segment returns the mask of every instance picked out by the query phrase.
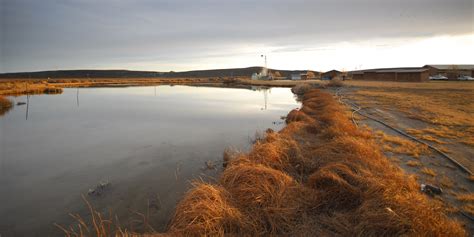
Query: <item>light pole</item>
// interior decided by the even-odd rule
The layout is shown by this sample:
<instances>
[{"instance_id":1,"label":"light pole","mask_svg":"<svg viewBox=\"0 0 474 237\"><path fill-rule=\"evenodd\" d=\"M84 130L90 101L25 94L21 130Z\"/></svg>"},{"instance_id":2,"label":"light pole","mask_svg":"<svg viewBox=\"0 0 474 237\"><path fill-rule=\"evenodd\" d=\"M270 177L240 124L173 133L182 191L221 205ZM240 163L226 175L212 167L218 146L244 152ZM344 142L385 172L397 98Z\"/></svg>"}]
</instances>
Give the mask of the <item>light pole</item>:
<instances>
[{"instance_id":1,"label":"light pole","mask_svg":"<svg viewBox=\"0 0 474 237\"><path fill-rule=\"evenodd\" d=\"M264 59L264 68L267 68L267 56L262 54L261 57L265 58Z\"/></svg>"}]
</instances>

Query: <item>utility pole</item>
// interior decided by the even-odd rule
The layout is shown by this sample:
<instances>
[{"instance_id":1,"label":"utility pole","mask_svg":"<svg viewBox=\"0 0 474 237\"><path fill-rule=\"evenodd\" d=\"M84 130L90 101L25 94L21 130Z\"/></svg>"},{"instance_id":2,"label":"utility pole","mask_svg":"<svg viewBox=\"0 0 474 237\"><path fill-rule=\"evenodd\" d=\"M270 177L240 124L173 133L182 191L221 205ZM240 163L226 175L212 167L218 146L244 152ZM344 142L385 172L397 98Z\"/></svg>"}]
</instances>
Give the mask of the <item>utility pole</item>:
<instances>
[{"instance_id":1,"label":"utility pole","mask_svg":"<svg viewBox=\"0 0 474 237\"><path fill-rule=\"evenodd\" d=\"M261 57L264 57L264 68L267 68L267 56L265 55L261 55Z\"/></svg>"}]
</instances>

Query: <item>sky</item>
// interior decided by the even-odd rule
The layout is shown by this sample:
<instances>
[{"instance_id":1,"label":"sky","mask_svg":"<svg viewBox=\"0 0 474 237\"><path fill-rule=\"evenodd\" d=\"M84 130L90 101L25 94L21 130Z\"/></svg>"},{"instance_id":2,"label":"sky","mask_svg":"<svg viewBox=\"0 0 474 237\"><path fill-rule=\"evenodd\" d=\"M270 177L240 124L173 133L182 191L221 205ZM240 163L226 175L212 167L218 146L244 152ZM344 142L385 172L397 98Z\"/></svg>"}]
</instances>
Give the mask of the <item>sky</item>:
<instances>
[{"instance_id":1,"label":"sky","mask_svg":"<svg viewBox=\"0 0 474 237\"><path fill-rule=\"evenodd\" d=\"M154 0L0 0L0 73L5 72L78 69L118 69L164 71L182 71L203 69L263 66L262 54L267 56L269 68L327 71L332 69L349 70L384 67L421 66L428 64L474 64L474 13L473 0L300 0L174 0L170 1Z\"/></svg>"}]
</instances>

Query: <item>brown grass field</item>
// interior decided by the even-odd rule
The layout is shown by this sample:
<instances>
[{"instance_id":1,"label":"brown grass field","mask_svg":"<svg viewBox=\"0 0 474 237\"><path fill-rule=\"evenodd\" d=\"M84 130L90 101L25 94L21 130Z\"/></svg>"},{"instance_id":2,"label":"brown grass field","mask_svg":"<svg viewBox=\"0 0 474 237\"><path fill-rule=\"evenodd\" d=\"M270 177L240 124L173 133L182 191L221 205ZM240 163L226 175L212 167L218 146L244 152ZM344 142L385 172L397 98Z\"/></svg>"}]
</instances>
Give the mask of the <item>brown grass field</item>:
<instances>
[{"instance_id":1,"label":"brown grass field","mask_svg":"<svg viewBox=\"0 0 474 237\"><path fill-rule=\"evenodd\" d=\"M353 92L348 93L348 97L365 108L377 108L395 116L391 122L389 117L387 121L398 127L402 128L408 133L418 138L437 146L442 150L455 156L465 165L474 170L474 162L469 158L473 156L474 144L474 83L470 82L439 82L417 83L390 83L355 81L351 81L346 83L357 88Z\"/></svg>"},{"instance_id":2,"label":"brown grass field","mask_svg":"<svg viewBox=\"0 0 474 237\"><path fill-rule=\"evenodd\" d=\"M77 79L0 79L0 95L12 95L35 94L42 94L62 88L75 87L102 87L125 86L144 86L151 85L174 84L189 84L212 83L222 83L227 81L216 78L95 78L89 79L79 78Z\"/></svg>"},{"instance_id":3,"label":"brown grass field","mask_svg":"<svg viewBox=\"0 0 474 237\"><path fill-rule=\"evenodd\" d=\"M357 127L350 121L347 109L336 101L330 94L317 90L312 90L304 94L302 109L290 111L287 120L287 126L278 133L268 130L264 139L257 141L252 150L247 154L225 154L226 167L216 183L195 182L193 187L179 203L169 225L168 232L164 234L149 233L149 236L171 235L176 236L259 236L263 235L298 236L467 236L461 221L448 218L446 209L439 200L430 198L419 191L419 185L414 176L407 175L383 155L375 138L370 131ZM132 236L121 228L109 228L113 220L105 220L96 213L90 224L82 224L81 220L77 225L63 230L72 236L87 236L99 233L122 236ZM458 197L467 202L472 199L468 197Z\"/></svg>"}]
</instances>

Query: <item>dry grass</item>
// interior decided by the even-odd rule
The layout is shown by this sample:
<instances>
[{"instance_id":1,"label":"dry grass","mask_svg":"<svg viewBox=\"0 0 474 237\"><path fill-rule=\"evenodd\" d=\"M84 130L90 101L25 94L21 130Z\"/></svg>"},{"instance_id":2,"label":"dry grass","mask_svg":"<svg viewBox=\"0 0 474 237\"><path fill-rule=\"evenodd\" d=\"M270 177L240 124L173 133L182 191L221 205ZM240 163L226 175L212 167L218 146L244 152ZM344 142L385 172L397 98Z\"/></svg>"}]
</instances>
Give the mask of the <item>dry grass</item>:
<instances>
[{"instance_id":1,"label":"dry grass","mask_svg":"<svg viewBox=\"0 0 474 237\"><path fill-rule=\"evenodd\" d=\"M474 103L470 102L474 100L474 83L465 84L459 83L452 84L458 88L452 88L448 86L450 84L434 84L437 85L444 85L447 87L436 87L432 88L428 87L431 83L426 83L427 88L417 88L416 84L407 84L413 86L400 88L396 87L362 89L357 91L353 98L359 101L363 106L380 106L388 110L392 110L395 108L400 112L404 113L407 117L425 122L430 126L420 129L408 129L407 132L422 139L440 144L447 143L437 138L443 138L463 143L470 146L474 146L474 140L468 138L474 137Z\"/></svg>"},{"instance_id":2,"label":"dry grass","mask_svg":"<svg viewBox=\"0 0 474 237\"><path fill-rule=\"evenodd\" d=\"M4 115L4 114L10 110L13 106L12 102L8 99L2 96L0 96L0 116Z\"/></svg>"},{"instance_id":3,"label":"dry grass","mask_svg":"<svg viewBox=\"0 0 474 237\"><path fill-rule=\"evenodd\" d=\"M344 86L344 84L342 80L338 79L333 79L326 85L329 87L340 87Z\"/></svg>"},{"instance_id":4,"label":"dry grass","mask_svg":"<svg viewBox=\"0 0 474 237\"><path fill-rule=\"evenodd\" d=\"M382 149L387 152L390 152L398 154L404 154L409 155L415 158L419 158L423 154L429 154L430 151L426 145L420 144L406 138L398 136L394 136L386 134L383 131L379 130L375 132L375 136L379 141L382 146Z\"/></svg>"},{"instance_id":5,"label":"dry grass","mask_svg":"<svg viewBox=\"0 0 474 237\"><path fill-rule=\"evenodd\" d=\"M325 83L319 80L256 80L244 79L240 79L236 81L238 82L236 83L246 85L262 86L283 87L293 87L298 85L301 84L312 83L323 84Z\"/></svg>"},{"instance_id":6,"label":"dry grass","mask_svg":"<svg viewBox=\"0 0 474 237\"><path fill-rule=\"evenodd\" d=\"M173 231L185 231L190 226L198 228L192 230L199 235L295 235L332 236L336 235L390 236L401 235L418 236L422 235L447 236L459 236L466 235L460 224L444 216L441 205L429 200L419 192L418 184L412 176L408 177L398 168L394 167L379 150L368 132L359 130L352 124L341 106L328 94L317 91L305 93L302 110L292 112L287 127L278 133L268 132L264 140L257 142L250 153L237 155L229 162L218 183L211 185L215 191L196 194L196 199L191 197L192 190L180 204L171 223ZM194 202L204 199L209 200L197 213ZM230 215L229 220L225 221L221 218ZM219 193L211 198L206 198L213 193ZM223 205L229 212L221 210ZM186 215L184 219L175 217Z\"/></svg>"},{"instance_id":7,"label":"dry grass","mask_svg":"<svg viewBox=\"0 0 474 237\"><path fill-rule=\"evenodd\" d=\"M449 177L443 175L439 181L439 183L440 183L442 187L447 188L453 188L455 184Z\"/></svg>"},{"instance_id":8,"label":"dry grass","mask_svg":"<svg viewBox=\"0 0 474 237\"><path fill-rule=\"evenodd\" d=\"M295 85L291 90L294 94L298 95L302 95L312 89L316 88L318 86L317 84L309 83L302 83Z\"/></svg>"},{"instance_id":9,"label":"dry grass","mask_svg":"<svg viewBox=\"0 0 474 237\"><path fill-rule=\"evenodd\" d=\"M436 176L436 172L433 170L429 168L425 167L421 169L421 173L434 177Z\"/></svg>"},{"instance_id":10,"label":"dry grass","mask_svg":"<svg viewBox=\"0 0 474 237\"><path fill-rule=\"evenodd\" d=\"M0 95L13 95L32 94L55 93L60 93L60 88L75 87L93 87L116 86L142 86L147 85L174 84L188 84L211 83L224 82L214 78L135 78L97 78L89 79L79 78L73 79L51 79L47 80L43 79L0 79Z\"/></svg>"},{"instance_id":11,"label":"dry grass","mask_svg":"<svg viewBox=\"0 0 474 237\"><path fill-rule=\"evenodd\" d=\"M472 193L468 193L470 194L461 194L456 196L458 197L456 197L459 201L471 203L474 203L474 194Z\"/></svg>"},{"instance_id":12,"label":"dry grass","mask_svg":"<svg viewBox=\"0 0 474 237\"><path fill-rule=\"evenodd\" d=\"M465 204L462 207L463 211L471 215L474 215L474 195L473 193L470 193L466 194L460 194L456 195L456 199L460 201Z\"/></svg>"},{"instance_id":13,"label":"dry grass","mask_svg":"<svg viewBox=\"0 0 474 237\"><path fill-rule=\"evenodd\" d=\"M250 219L231 203L231 196L224 188L208 184L200 183L195 183L194 188L190 190L179 204L176 209L172 224L170 225L169 232L176 235L191 236L201 236L205 235L214 236L221 236L225 234L237 233L245 230L250 231L253 227Z\"/></svg>"},{"instance_id":14,"label":"dry grass","mask_svg":"<svg viewBox=\"0 0 474 237\"><path fill-rule=\"evenodd\" d=\"M418 161L407 161L406 164L407 166L414 167L419 167L423 165Z\"/></svg>"},{"instance_id":15,"label":"dry grass","mask_svg":"<svg viewBox=\"0 0 474 237\"><path fill-rule=\"evenodd\" d=\"M463 90L461 89L470 90L474 90L474 83L469 82L457 81L441 81L419 82L402 82L380 81L365 81L353 80L349 80L344 82L348 85L364 88L374 88L381 89L379 88L398 89L412 89L435 90L442 90L446 89L455 90Z\"/></svg>"},{"instance_id":16,"label":"dry grass","mask_svg":"<svg viewBox=\"0 0 474 237\"><path fill-rule=\"evenodd\" d=\"M466 233L459 222L449 219L446 215L446 208L420 193L418 184L413 176L408 176L399 168L394 166L383 154L369 132L357 129L350 121L345 109L328 94L315 90L305 93L301 110L311 121L291 119L289 124L279 132L267 131L265 138L255 143L253 149L247 154L227 155L227 166L216 184L197 183L179 203L169 226L169 233L180 236L329 236L465 236Z\"/></svg>"}]
</instances>

